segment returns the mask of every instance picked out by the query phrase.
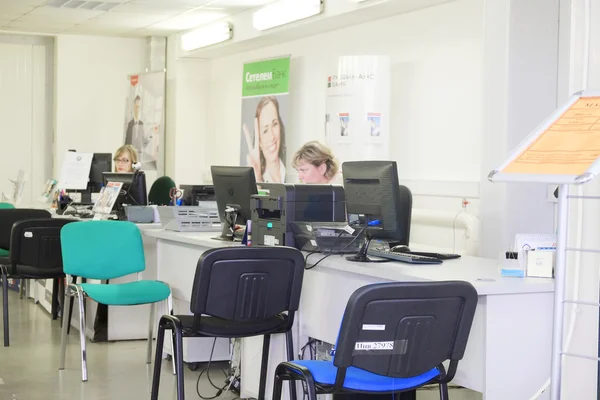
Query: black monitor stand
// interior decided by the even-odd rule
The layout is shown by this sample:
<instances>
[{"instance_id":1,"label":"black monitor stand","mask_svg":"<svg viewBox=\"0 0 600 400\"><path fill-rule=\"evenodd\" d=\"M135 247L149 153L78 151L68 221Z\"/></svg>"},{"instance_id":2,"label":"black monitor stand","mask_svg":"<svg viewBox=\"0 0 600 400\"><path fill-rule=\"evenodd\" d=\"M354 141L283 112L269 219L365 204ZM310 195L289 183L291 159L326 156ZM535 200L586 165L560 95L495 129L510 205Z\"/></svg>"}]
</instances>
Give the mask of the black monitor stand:
<instances>
[{"instance_id":1,"label":"black monitor stand","mask_svg":"<svg viewBox=\"0 0 600 400\"><path fill-rule=\"evenodd\" d=\"M236 241L235 232L235 228L237 219L241 209L240 205L229 205L229 203L226 207L224 216L223 221L223 226L221 235L212 239L216 240L227 241L231 242Z\"/></svg>"},{"instance_id":2,"label":"black monitor stand","mask_svg":"<svg viewBox=\"0 0 600 400\"><path fill-rule=\"evenodd\" d=\"M364 235L363 243L358 253L354 255L345 257L347 260L355 262L361 262L380 263L389 262L389 259L379 259L375 260L371 259L367 256L368 249L370 244L373 239L369 234L365 232Z\"/></svg>"}]
</instances>

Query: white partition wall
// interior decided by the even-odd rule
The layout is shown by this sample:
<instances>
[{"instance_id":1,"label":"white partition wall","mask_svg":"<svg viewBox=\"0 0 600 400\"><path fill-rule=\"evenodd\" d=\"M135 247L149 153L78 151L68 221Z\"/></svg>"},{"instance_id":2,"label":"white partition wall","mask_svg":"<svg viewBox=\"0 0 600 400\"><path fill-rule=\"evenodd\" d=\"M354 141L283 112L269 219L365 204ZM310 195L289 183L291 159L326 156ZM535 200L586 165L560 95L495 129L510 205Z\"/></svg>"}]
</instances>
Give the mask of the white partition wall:
<instances>
[{"instance_id":1,"label":"white partition wall","mask_svg":"<svg viewBox=\"0 0 600 400\"><path fill-rule=\"evenodd\" d=\"M52 161L52 92L53 82L47 78L52 77L53 63L53 40L49 38L10 36L0 36L0 120L2 124L0 131L1 146L0 151L0 192L12 197L13 187L9 179L15 179L19 170L26 171L26 183L23 194L22 204L30 204L43 189L43 184L48 177L45 173Z\"/></svg>"},{"instance_id":2,"label":"white partition wall","mask_svg":"<svg viewBox=\"0 0 600 400\"><path fill-rule=\"evenodd\" d=\"M390 97L391 65L390 56L367 56L346 56L338 57L336 64L329 72L327 79L326 104L326 127L325 134L327 143L339 161L369 160L388 160L390 156L389 140L390 130Z\"/></svg>"}]
</instances>

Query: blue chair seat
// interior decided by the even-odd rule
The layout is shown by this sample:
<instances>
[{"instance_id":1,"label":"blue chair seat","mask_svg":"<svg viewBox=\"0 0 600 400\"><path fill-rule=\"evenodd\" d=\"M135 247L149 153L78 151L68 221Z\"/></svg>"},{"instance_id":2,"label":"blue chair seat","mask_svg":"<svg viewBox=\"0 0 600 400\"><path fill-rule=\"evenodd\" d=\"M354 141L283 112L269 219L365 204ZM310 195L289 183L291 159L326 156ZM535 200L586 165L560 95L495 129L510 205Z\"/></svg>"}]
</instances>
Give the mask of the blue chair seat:
<instances>
[{"instance_id":1,"label":"blue chair seat","mask_svg":"<svg viewBox=\"0 0 600 400\"><path fill-rule=\"evenodd\" d=\"M142 280L139 281L121 284L81 284L82 289L90 298L99 303L109 305L132 305L153 303L165 300L170 294L170 288L165 284L158 281L148 281Z\"/></svg>"},{"instance_id":2,"label":"blue chair seat","mask_svg":"<svg viewBox=\"0 0 600 400\"><path fill-rule=\"evenodd\" d=\"M419 387L439 376L440 372L436 367L418 376L407 378L394 378L376 374L354 367L349 367L346 371L346 375L343 388L351 390L370 392L384 392L401 391ZM337 368L329 361L301 360L297 360L292 363L309 369L316 383L334 386L337 373ZM293 372L299 373L298 370Z\"/></svg>"}]
</instances>

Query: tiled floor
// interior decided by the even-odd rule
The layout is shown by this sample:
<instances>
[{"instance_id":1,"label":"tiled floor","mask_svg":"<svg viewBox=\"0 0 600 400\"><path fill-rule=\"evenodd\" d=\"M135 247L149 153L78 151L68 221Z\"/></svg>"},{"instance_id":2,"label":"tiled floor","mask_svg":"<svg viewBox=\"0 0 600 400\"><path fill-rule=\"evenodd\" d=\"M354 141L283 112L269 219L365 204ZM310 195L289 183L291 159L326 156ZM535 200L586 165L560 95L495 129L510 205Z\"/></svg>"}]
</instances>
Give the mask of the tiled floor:
<instances>
[{"instance_id":1,"label":"tiled floor","mask_svg":"<svg viewBox=\"0 0 600 400\"><path fill-rule=\"evenodd\" d=\"M34 305L31 300L19 300L16 293L11 292L9 300L10 310L11 345L8 349L0 347L0 400L101 400L150 399L151 365L145 364L145 341L137 341L110 343L88 343L88 360L89 382L81 383L78 335L74 329L71 333L67 353L66 370L58 371L60 343L60 321L51 321L50 317L40 306ZM165 362L162 370L160 400L175 399L175 381L169 364ZM186 399L199 399L196 390L196 383L199 373L185 369ZM453 389L450 394L451 400L480 400L482 395L462 389ZM200 383L200 391L206 397L212 397L215 392L203 374ZM436 390L424 390L419 392L418 400L431 400L439 398ZM217 384L223 383L222 374L216 367L210 375ZM236 398L231 393L227 393L218 398L227 400Z\"/></svg>"}]
</instances>

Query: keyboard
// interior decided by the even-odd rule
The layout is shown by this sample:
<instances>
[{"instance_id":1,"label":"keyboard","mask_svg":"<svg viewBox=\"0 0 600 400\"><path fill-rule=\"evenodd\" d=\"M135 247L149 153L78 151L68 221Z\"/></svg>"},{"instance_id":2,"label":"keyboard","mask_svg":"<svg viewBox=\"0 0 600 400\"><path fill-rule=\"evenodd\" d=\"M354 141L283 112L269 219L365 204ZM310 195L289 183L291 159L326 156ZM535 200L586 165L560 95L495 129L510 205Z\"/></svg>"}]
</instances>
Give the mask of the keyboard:
<instances>
[{"instance_id":1,"label":"keyboard","mask_svg":"<svg viewBox=\"0 0 600 400\"><path fill-rule=\"evenodd\" d=\"M388 250L368 250L367 255L379 257L401 262L415 264L441 264L442 260L437 258L408 253L402 253L392 252Z\"/></svg>"},{"instance_id":2,"label":"keyboard","mask_svg":"<svg viewBox=\"0 0 600 400\"><path fill-rule=\"evenodd\" d=\"M461 257L462 256L458 254L444 253L422 252L414 251L408 251L403 253L416 255L436 258L440 260L445 260L456 259Z\"/></svg>"}]
</instances>

